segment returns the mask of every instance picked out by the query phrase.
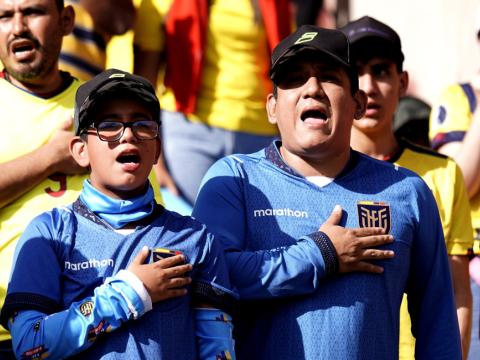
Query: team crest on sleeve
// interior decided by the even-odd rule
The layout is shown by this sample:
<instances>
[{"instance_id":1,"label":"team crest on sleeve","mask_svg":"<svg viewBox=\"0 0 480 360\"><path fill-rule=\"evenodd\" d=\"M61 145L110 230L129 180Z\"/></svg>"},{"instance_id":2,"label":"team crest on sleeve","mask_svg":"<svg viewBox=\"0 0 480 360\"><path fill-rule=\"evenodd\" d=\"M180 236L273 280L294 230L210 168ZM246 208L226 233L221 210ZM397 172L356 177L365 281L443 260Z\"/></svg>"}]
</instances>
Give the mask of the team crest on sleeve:
<instances>
[{"instance_id":1,"label":"team crest on sleeve","mask_svg":"<svg viewBox=\"0 0 480 360\"><path fill-rule=\"evenodd\" d=\"M82 315L86 316L85 317L89 316L92 312L94 307L94 305L93 301L87 301L83 303L82 303L79 308Z\"/></svg>"},{"instance_id":2,"label":"team crest on sleeve","mask_svg":"<svg viewBox=\"0 0 480 360\"><path fill-rule=\"evenodd\" d=\"M390 207L387 203L383 202L361 201L357 203L357 209L359 225L361 227L380 227L384 229L387 234L390 233L391 227L391 212Z\"/></svg>"}]
</instances>

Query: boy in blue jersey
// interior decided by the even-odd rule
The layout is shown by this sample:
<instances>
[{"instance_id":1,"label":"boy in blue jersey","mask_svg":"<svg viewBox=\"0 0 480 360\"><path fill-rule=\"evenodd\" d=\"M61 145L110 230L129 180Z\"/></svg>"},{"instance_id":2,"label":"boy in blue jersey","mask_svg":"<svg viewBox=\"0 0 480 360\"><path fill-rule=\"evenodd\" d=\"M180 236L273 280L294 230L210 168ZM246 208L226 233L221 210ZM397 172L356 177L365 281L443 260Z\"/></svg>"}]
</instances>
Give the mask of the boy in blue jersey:
<instances>
[{"instance_id":1,"label":"boy in blue jersey","mask_svg":"<svg viewBox=\"0 0 480 360\"><path fill-rule=\"evenodd\" d=\"M351 61L348 41L342 31L303 26L280 42L273 52L271 74L275 87L267 99L268 119L278 126L282 138L256 154L228 156L215 164L205 176L194 210L194 216L208 226L224 244L232 282L239 292L245 306L236 326L237 359L398 359L399 311L403 293L408 293L413 329L417 337L416 357L422 359L461 359L460 341L447 256L436 204L426 184L413 172L350 150L350 132L353 119L360 119L365 111L366 96L358 87L358 75ZM352 259L345 255L343 245L317 228L329 217L329 210L339 204L344 212L341 224L350 228L376 225L384 228L396 240L377 249L365 249L363 259L383 268L381 275L363 271L347 272L345 264ZM380 249L392 251L396 256L383 260L375 260ZM310 253L290 250L310 241L313 245ZM309 255L316 250L321 261Z\"/></svg>"},{"instance_id":2,"label":"boy in blue jersey","mask_svg":"<svg viewBox=\"0 0 480 360\"><path fill-rule=\"evenodd\" d=\"M231 310L236 294L231 290L222 250L204 226L189 217L184 217L166 210L155 202L152 189L147 178L160 153L159 126L160 104L150 83L141 77L113 69L101 73L78 89L75 101L75 137L70 144L72 155L79 164L90 169L90 178L84 182L84 187L78 200L70 206L43 213L30 223L18 243L6 300L1 315L2 324L9 328L17 358L64 358L79 353L78 357L92 359L170 359L229 358L233 356L232 326L230 316L216 308Z\"/></svg>"}]
</instances>

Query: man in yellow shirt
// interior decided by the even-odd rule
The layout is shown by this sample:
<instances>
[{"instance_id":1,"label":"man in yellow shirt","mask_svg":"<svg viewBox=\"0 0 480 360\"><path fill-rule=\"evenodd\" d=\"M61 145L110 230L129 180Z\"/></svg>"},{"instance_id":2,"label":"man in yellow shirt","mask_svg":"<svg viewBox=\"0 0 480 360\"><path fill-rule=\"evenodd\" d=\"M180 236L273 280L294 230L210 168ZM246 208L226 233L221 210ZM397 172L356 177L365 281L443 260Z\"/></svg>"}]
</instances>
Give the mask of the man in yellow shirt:
<instances>
[{"instance_id":1,"label":"man in yellow shirt","mask_svg":"<svg viewBox=\"0 0 480 360\"><path fill-rule=\"evenodd\" d=\"M66 4L72 6L75 12L75 25L72 32L64 38L59 60L59 67L81 80L88 80L108 67L109 45L113 35L121 35L132 29L135 18L135 8L132 0L66 0ZM126 42L121 53L114 53L115 57L129 58L133 57L133 45ZM133 69L124 69L130 71Z\"/></svg>"},{"instance_id":2,"label":"man in yellow shirt","mask_svg":"<svg viewBox=\"0 0 480 360\"><path fill-rule=\"evenodd\" d=\"M63 37L72 31L74 20L73 8L64 6L63 1L45 0L20 0L12 1L0 0L0 15L2 19L0 26L0 58L4 67L0 81L0 104L2 111L0 122L4 128L0 135L0 307L5 297L15 244L24 228L33 217L54 206L64 204L74 200L81 188L84 170L78 166L69 153L68 146L70 138L75 135L68 130L72 124L70 119L73 106L75 92L80 83L67 73L60 72L58 68L58 59ZM2 327L0 331L0 344L2 359L11 356L8 332Z\"/></svg>"},{"instance_id":3,"label":"man in yellow shirt","mask_svg":"<svg viewBox=\"0 0 480 360\"><path fill-rule=\"evenodd\" d=\"M393 130L393 119L400 97L405 95L408 84L408 73L402 69L404 57L401 48L401 42L397 33L388 26L370 17L366 16L349 23L342 29L352 45L352 55L356 60L359 76L359 87L366 92L368 99L366 112L363 118L354 122L352 129L351 145L355 149L378 159L389 161L414 171L420 175L432 191L438 205L451 266L455 297L462 341L463 359L467 357L470 341L472 298L469 281L467 252L472 246L473 236L468 198L462 174L459 168L453 160L422 147L416 146L404 140L395 138ZM414 359L414 342L411 338L407 311L405 304L401 313L400 359ZM414 325L411 330L415 337L416 331Z\"/></svg>"}]
</instances>

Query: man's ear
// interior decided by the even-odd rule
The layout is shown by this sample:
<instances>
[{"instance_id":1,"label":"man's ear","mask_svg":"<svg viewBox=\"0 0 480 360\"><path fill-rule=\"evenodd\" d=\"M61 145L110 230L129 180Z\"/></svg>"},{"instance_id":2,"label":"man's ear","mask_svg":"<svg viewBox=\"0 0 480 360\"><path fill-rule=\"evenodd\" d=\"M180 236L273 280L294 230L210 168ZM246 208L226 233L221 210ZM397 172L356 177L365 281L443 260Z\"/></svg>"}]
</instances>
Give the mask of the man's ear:
<instances>
[{"instance_id":1,"label":"man's ear","mask_svg":"<svg viewBox=\"0 0 480 360\"><path fill-rule=\"evenodd\" d=\"M409 80L409 75L407 71L404 71L400 73L400 86L399 93L400 97L401 97L405 96L408 88Z\"/></svg>"},{"instance_id":2,"label":"man's ear","mask_svg":"<svg viewBox=\"0 0 480 360\"><path fill-rule=\"evenodd\" d=\"M161 140L157 137L155 141L156 141L156 151L154 164L157 164L160 156L161 154L162 145Z\"/></svg>"},{"instance_id":3,"label":"man's ear","mask_svg":"<svg viewBox=\"0 0 480 360\"><path fill-rule=\"evenodd\" d=\"M60 14L60 19L62 28L62 32L63 36L70 34L73 30L75 22L75 14L74 10L72 6L69 5L64 7Z\"/></svg>"},{"instance_id":4,"label":"man's ear","mask_svg":"<svg viewBox=\"0 0 480 360\"><path fill-rule=\"evenodd\" d=\"M364 91L359 89L355 94L354 96L355 108L354 119L358 120L362 118L364 116L366 109L367 100L367 96L365 92Z\"/></svg>"},{"instance_id":5,"label":"man's ear","mask_svg":"<svg viewBox=\"0 0 480 360\"><path fill-rule=\"evenodd\" d=\"M275 96L271 93L267 96L266 108L268 117L268 121L272 124L277 124L276 113L276 104L277 100Z\"/></svg>"},{"instance_id":6,"label":"man's ear","mask_svg":"<svg viewBox=\"0 0 480 360\"><path fill-rule=\"evenodd\" d=\"M88 152L87 150L88 146L87 142L83 140L78 136L75 136L70 140L69 147L70 152L72 156L78 164L82 167L88 167L90 164Z\"/></svg>"}]
</instances>

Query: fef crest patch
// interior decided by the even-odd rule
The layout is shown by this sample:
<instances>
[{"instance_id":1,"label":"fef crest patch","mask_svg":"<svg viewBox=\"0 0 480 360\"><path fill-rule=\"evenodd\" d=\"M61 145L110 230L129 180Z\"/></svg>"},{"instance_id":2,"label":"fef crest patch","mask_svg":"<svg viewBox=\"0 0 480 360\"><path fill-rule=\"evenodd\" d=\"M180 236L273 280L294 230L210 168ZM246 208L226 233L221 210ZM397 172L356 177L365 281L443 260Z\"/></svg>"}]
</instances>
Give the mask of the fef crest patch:
<instances>
[{"instance_id":1,"label":"fef crest patch","mask_svg":"<svg viewBox=\"0 0 480 360\"><path fill-rule=\"evenodd\" d=\"M390 233L391 227L391 212L390 207L387 203L383 202L361 201L357 203L357 209L359 226L363 228L368 227L380 227L385 230L386 234Z\"/></svg>"}]
</instances>

